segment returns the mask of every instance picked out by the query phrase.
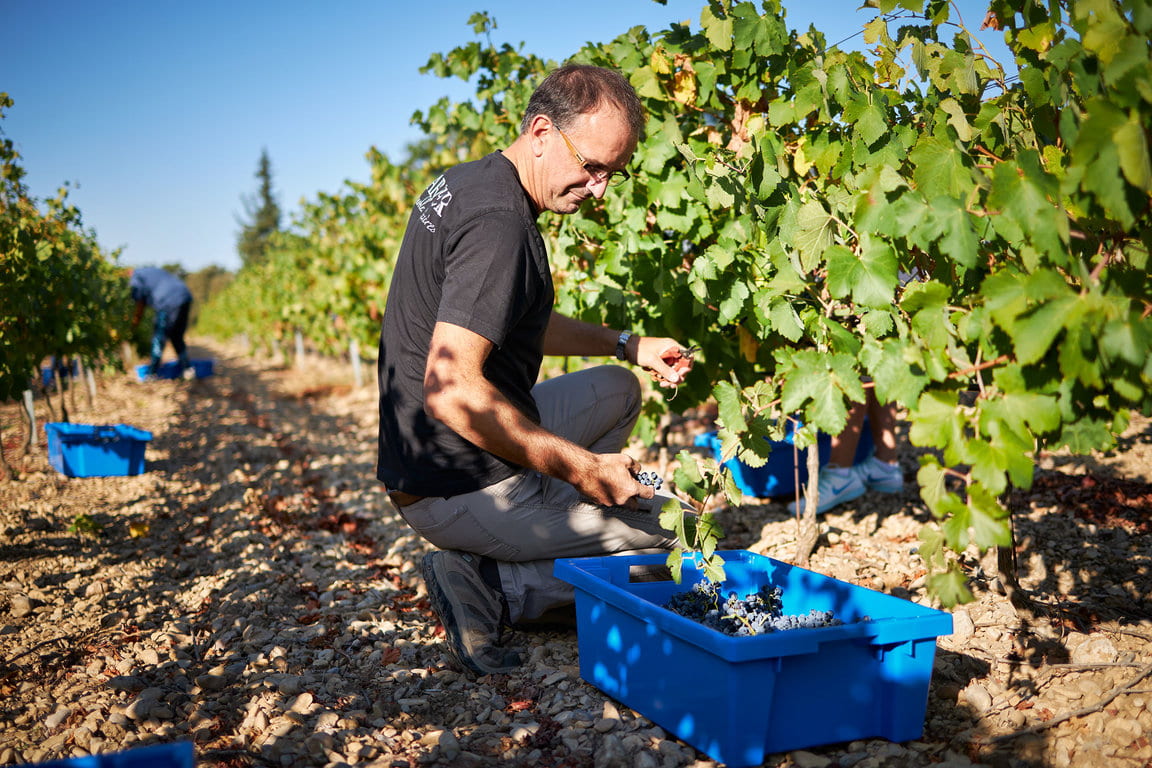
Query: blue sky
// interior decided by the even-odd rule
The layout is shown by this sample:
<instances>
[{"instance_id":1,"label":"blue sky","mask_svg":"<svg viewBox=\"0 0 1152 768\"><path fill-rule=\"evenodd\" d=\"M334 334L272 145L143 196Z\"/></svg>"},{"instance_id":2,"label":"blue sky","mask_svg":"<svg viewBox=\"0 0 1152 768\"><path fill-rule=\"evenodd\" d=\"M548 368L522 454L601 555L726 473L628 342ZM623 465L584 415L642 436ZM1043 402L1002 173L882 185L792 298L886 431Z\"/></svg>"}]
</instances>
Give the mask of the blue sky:
<instances>
[{"instance_id":1,"label":"blue sky","mask_svg":"<svg viewBox=\"0 0 1152 768\"><path fill-rule=\"evenodd\" d=\"M443 0L419 3L384 0L206 0L180 4L147 0L0 0L0 28L6 29L0 53L0 88L15 100L0 128L17 146L32 194L45 199L66 181L75 186L70 196L105 249L123 247L122 263L133 265L179 262L190 271L212 264L236 269L235 239L245 198L256 191L255 171L261 150L267 147L273 166L275 190L287 221L303 199L338 190L345 180L364 181L369 177L365 154L372 145L399 161L406 144L420 137L408 119L443 96L466 97L466 85L418 73L430 56L475 39L467 20L474 11L487 10L497 23L493 42L524 43L524 51L560 61L589 41L604 42L638 24L658 32L676 21L690 20L696 29L704 0L590 0L561 4L507 0ZM857 11L859 0L784 0L790 27L804 29L814 23L833 43L855 33L875 12ZM978 29L985 3L959 0L965 23Z\"/></svg>"}]
</instances>

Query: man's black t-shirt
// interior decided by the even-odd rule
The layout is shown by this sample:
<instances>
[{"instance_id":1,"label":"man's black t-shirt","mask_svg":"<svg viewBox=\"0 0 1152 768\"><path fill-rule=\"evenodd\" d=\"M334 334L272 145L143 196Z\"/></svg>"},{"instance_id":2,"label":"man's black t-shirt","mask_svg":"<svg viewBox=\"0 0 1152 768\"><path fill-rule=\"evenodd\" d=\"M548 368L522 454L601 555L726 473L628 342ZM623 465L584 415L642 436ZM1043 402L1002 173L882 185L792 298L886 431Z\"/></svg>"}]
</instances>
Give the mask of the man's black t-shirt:
<instances>
[{"instance_id":1,"label":"man's black t-shirt","mask_svg":"<svg viewBox=\"0 0 1152 768\"><path fill-rule=\"evenodd\" d=\"M531 420L540 421L531 392L542 362L543 339L555 297L544 243L536 227L534 210L511 162L498 152L449 170L424 191L412 212L392 277L382 325L378 367L380 399L378 478L390 489L422 496L448 496L480 489L511 476L518 467L475 446L424 412L423 385L427 356L434 325L444 321L470 330L493 342L494 347L484 366L484 375Z\"/></svg>"}]
</instances>

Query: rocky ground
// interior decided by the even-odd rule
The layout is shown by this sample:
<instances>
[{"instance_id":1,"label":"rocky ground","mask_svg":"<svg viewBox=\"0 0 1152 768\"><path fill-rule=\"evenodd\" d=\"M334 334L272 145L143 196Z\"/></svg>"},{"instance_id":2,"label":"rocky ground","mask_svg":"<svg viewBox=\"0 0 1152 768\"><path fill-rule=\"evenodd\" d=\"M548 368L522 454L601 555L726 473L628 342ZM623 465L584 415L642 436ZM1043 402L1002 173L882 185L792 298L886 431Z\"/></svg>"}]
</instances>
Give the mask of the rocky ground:
<instances>
[{"instance_id":1,"label":"rocky ground","mask_svg":"<svg viewBox=\"0 0 1152 768\"><path fill-rule=\"evenodd\" d=\"M197 352L216 358L220 374L207 379L140 384L122 376L104 378L92 406L81 390L68 397L73 422L98 424L127 423L152 431L146 474L114 478L68 478L49 468L42 434L34 454L23 456L18 408L0 404L5 453L20 475L0 483L0 765L19 764L182 740L194 741L198 766L565 766L665 768L715 765L708 758L580 679L574 630L515 632L509 641L524 648L529 661L516 674L472 679L449 666L416 564L430 546L410 534L374 481L375 402L372 385L355 388L348 368L329 361L288 367L215 344ZM1138 419L1113 455L1045 457L1034 489L1014 497L1020 581L1038 610L1019 613L1005 598L994 555L966 557L977 600L954 611L954 634L939 639L923 738L898 745L878 738L771 755L764 765L813 767L944 766L1152 766L1152 536L1152 425ZM810 567L821 573L919 602L927 602L915 534L928 518L913 489L895 497L870 494L826 516ZM730 549L750 548L784 560L795 559L796 524L778 501L753 502L719 512ZM672 435L673 449L689 444L700 423L690 421ZM647 468L668 472L662 454L634 447ZM917 463L910 449L901 459L910 477Z\"/></svg>"}]
</instances>

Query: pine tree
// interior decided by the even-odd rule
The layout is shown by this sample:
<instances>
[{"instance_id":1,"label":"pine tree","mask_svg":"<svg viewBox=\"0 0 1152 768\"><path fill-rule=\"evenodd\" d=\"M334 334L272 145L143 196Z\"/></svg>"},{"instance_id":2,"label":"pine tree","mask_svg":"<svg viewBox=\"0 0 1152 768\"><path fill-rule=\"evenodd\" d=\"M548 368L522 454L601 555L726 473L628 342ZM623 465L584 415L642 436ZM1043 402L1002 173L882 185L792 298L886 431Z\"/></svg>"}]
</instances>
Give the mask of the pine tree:
<instances>
[{"instance_id":1,"label":"pine tree","mask_svg":"<svg viewBox=\"0 0 1152 768\"><path fill-rule=\"evenodd\" d=\"M259 188L255 197L243 199L247 221L239 221L242 227L237 240L237 249L244 267L261 262L268 247L268 240L273 233L279 231L281 212L273 192L271 163L266 149L263 148L255 176L259 182Z\"/></svg>"}]
</instances>

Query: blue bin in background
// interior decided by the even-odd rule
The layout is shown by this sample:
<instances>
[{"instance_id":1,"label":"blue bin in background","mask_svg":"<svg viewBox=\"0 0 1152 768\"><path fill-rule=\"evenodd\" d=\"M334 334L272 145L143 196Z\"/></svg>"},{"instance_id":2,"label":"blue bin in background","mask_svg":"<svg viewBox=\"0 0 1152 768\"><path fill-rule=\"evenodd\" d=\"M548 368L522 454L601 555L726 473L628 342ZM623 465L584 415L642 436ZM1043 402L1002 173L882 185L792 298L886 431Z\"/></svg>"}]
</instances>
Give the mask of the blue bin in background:
<instances>
[{"instance_id":1,"label":"blue bin in background","mask_svg":"<svg viewBox=\"0 0 1152 768\"><path fill-rule=\"evenodd\" d=\"M45 424L50 466L69 477L125 476L142 474L145 466L145 446L152 438L152 433L127 425L92 425L52 422Z\"/></svg>"},{"instance_id":2,"label":"blue bin in background","mask_svg":"<svg viewBox=\"0 0 1152 768\"><path fill-rule=\"evenodd\" d=\"M729 469L737 486L744 495L760 498L767 498L794 494L796 487L796 466L798 466L800 485L806 483L808 477L806 451L800 451L798 457L794 459L794 422L789 420L784 440L770 442L771 452L767 461L762 467L751 467L735 458L723 462L723 466ZM864 461L872 455L874 446L869 423L865 418L854 458L854 465ZM697 436L694 441L695 446L707 448L718 462L722 458L721 443L715 430ZM817 438L818 452L821 466L827 462L831 449L831 436L820 432Z\"/></svg>"},{"instance_id":3,"label":"blue bin in background","mask_svg":"<svg viewBox=\"0 0 1152 768\"><path fill-rule=\"evenodd\" d=\"M54 385L56 372L59 372L63 380L64 379L75 377L79 375L79 362L74 359L67 365L53 361L53 365L41 367L41 383L43 387L49 387Z\"/></svg>"},{"instance_id":4,"label":"blue bin in background","mask_svg":"<svg viewBox=\"0 0 1152 768\"><path fill-rule=\"evenodd\" d=\"M118 752L84 756L33 764L39 768L195 768L194 746L191 740L173 743L145 746Z\"/></svg>"},{"instance_id":5,"label":"blue bin in background","mask_svg":"<svg viewBox=\"0 0 1152 768\"><path fill-rule=\"evenodd\" d=\"M921 737L938 636L952 633L952 615L747 551L721 551L727 575L722 588L744 595L765 585L781 587L785 614L804 614L811 610L831 610L845 625L791 630L748 637L731 637L662 607L672 595L705 578L690 556L683 561L682 583L631 579L633 566L651 569L666 563L666 554L557 559L553 575L575 586L580 677L714 759L731 767L761 765L769 754L881 736L897 743Z\"/></svg>"},{"instance_id":6,"label":"blue bin in background","mask_svg":"<svg viewBox=\"0 0 1152 768\"><path fill-rule=\"evenodd\" d=\"M189 361L197 379L208 377L214 375L214 359L195 359ZM160 379L176 379L181 377L182 373L178 361L161 362L155 376ZM145 381L148 374L149 364L136 365L136 373L139 381Z\"/></svg>"}]
</instances>

